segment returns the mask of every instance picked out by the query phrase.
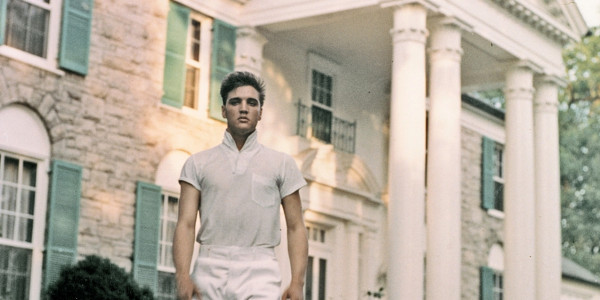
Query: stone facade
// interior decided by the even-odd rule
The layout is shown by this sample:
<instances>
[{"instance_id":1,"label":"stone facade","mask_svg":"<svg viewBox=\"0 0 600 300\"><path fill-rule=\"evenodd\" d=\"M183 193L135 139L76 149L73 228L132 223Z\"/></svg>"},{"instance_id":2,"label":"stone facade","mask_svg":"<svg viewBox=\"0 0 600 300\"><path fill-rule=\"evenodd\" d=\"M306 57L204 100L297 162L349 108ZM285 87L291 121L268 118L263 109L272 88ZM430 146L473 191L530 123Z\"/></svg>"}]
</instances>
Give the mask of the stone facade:
<instances>
[{"instance_id":1,"label":"stone facade","mask_svg":"<svg viewBox=\"0 0 600 300\"><path fill-rule=\"evenodd\" d=\"M480 293L479 286L480 276L480 266L487 265L490 248L495 244L502 243L502 219L489 215L481 206L481 146L482 134L468 128L463 127L461 132L462 154L461 162L462 172L462 202L461 209L462 225L461 234L462 242L461 299L478 299Z\"/></svg>"},{"instance_id":2,"label":"stone facade","mask_svg":"<svg viewBox=\"0 0 600 300\"><path fill-rule=\"evenodd\" d=\"M190 116L161 105L165 34L164 29L168 2L152 5L139 5L134 1L121 1L120 5L110 5L105 1L95 1L90 55L89 72L85 77L76 74L47 72L25 63L0 56L0 108L16 104L23 105L36 112L45 125L51 142L52 158L73 162L83 167L78 249L79 256L98 254L107 257L127 270L131 270L135 217L135 190L137 180L154 182L157 165L165 154L172 150L181 150L191 153L216 145L222 137L223 123Z\"/></svg>"}]
</instances>

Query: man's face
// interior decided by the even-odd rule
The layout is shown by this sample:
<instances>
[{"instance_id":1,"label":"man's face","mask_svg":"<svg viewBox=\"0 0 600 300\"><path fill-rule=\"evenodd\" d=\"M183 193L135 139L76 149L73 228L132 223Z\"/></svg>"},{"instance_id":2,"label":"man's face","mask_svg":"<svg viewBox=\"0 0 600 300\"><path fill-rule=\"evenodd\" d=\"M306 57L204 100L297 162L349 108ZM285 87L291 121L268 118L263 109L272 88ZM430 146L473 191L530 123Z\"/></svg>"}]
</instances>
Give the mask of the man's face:
<instances>
[{"instance_id":1,"label":"man's face","mask_svg":"<svg viewBox=\"0 0 600 300\"><path fill-rule=\"evenodd\" d=\"M233 135L246 135L252 133L255 129L259 120L261 119L262 112L262 108L259 101L259 93L253 86L241 86L228 93L226 102L224 106L222 106L222 116L227 119L228 131Z\"/></svg>"}]
</instances>

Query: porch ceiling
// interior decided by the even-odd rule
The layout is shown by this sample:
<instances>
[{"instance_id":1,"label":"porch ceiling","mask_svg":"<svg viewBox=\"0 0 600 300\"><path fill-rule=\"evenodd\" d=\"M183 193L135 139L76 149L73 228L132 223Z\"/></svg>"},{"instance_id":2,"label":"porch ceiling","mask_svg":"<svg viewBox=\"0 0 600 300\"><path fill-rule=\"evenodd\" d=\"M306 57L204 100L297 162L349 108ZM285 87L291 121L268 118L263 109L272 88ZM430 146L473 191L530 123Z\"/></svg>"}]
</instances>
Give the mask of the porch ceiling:
<instances>
[{"instance_id":1,"label":"porch ceiling","mask_svg":"<svg viewBox=\"0 0 600 300\"><path fill-rule=\"evenodd\" d=\"M329 15L322 15L314 17L265 25L260 27L270 32L277 38L283 39L312 51L316 52L340 64L345 70L362 74L364 79L382 82L389 82L391 74L392 50L392 40L389 32L393 25L392 11L375 7L368 7ZM461 78L464 90L471 90L482 88L496 87L502 84L504 71L508 63L513 60L512 56L500 47L491 43L474 33L464 33L462 44L463 52Z\"/></svg>"}]
</instances>

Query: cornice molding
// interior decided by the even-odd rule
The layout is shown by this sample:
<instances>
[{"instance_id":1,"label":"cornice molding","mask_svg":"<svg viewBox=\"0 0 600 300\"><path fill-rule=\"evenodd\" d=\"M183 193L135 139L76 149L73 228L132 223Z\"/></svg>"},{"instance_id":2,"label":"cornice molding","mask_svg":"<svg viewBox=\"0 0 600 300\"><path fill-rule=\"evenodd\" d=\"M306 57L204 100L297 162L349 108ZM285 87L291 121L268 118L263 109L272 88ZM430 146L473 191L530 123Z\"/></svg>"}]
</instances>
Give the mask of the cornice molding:
<instances>
[{"instance_id":1,"label":"cornice molding","mask_svg":"<svg viewBox=\"0 0 600 300\"><path fill-rule=\"evenodd\" d=\"M579 39L572 30L571 31L568 27L553 19L537 9L527 4L517 0L490 0L500 6L516 17L551 39L564 45L570 41Z\"/></svg>"}]
</instances>

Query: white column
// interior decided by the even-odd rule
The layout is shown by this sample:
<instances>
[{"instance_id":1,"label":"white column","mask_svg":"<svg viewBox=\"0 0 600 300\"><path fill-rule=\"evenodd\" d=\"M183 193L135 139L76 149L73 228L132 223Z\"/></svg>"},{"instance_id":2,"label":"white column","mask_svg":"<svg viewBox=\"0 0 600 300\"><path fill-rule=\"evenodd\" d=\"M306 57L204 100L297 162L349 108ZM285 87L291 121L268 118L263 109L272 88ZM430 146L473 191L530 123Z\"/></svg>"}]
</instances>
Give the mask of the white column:
<instances>
[{"instance_id":1,"label":"white column","mask_svg":"<svg viewBox=\"0 0 600 300\"><path fill-rule=\"evenodd\" d=\"M241 71L248 71L260 75L262 71L263 53L262 55L264 44L268 41L255 28L246 26L237 28L236 49L236 54L235 69Z\"/></svg>"},{"instance_id":2,"label":"white column","mask_svg":"<svg viewBox=\"0 0 600 300\"><path fill-rule=\"evenodd\" d=\"M427 8L419 3L410 3L401 5L394 5L394 21L391 33L393 41L393 56L391 86L391 103L389 149L389 195L388 218L388 256L387 295L388 299L423 299L424 263L424 239L425 235L424 222L425 132L425 45L427 34L426 24Z\"/></svg>"},{"instance_id":3,"label":"white column","mask_svg":"<svg viewBox=\"0 0 600 300\"><path fill-rule=\"evenodd\" d=\"M533 104L533 74L532 67L526 62L520 62L507 71L505 92L506 104L505 128L506 132L505 157L505 170L504 203L505 217L504 221L505 239L505 294L505 299L518 300L530 300L535 299L535 202L534 179Z\"/></svg>"},{"instance_id":4,"label":"white column","mask_svg":"<svg viewBox=\"0 0 600 300\"><path fill-rule=\"evenodd\" d=\"M344 293L344 299L360 299L359 293L359 274L360 270L359 263L359 241L360 227L354 224L347 226L347 244L344 246L346 257L344 265L344 270L346 277Z\"/></svg>"},{"instance_id":5,"label":"white column","mask_svg":"<svg viewBox=\"0 0 600 300\"><path fill-rule=\"evenodd\" d=\"M538 300L559 300L561 291L560 287L561 281L561 261L560 194L560 186L558 122L558 85L561 81L557 78L549 76L544 76L536 81L536 91L534 101L535 169L536 217L536 294Z\"/></svg>"},{"instance_id":6,"label":"white column","mask_svg":"<svg viewBox=\"0 0 600 300\"><path fill-rule=\"evenodd\" d=\"M429 59L430 65L429 96L430 100L428 138L427 173L427 212L426 287L426 299L437 299L460 300L461 272L461 128L460 123L461 101L460 65L462 53L461 44L461 28L465 27L454 18L443 18L434 23L430 39Z\"/></svg>"}]
</instances>

